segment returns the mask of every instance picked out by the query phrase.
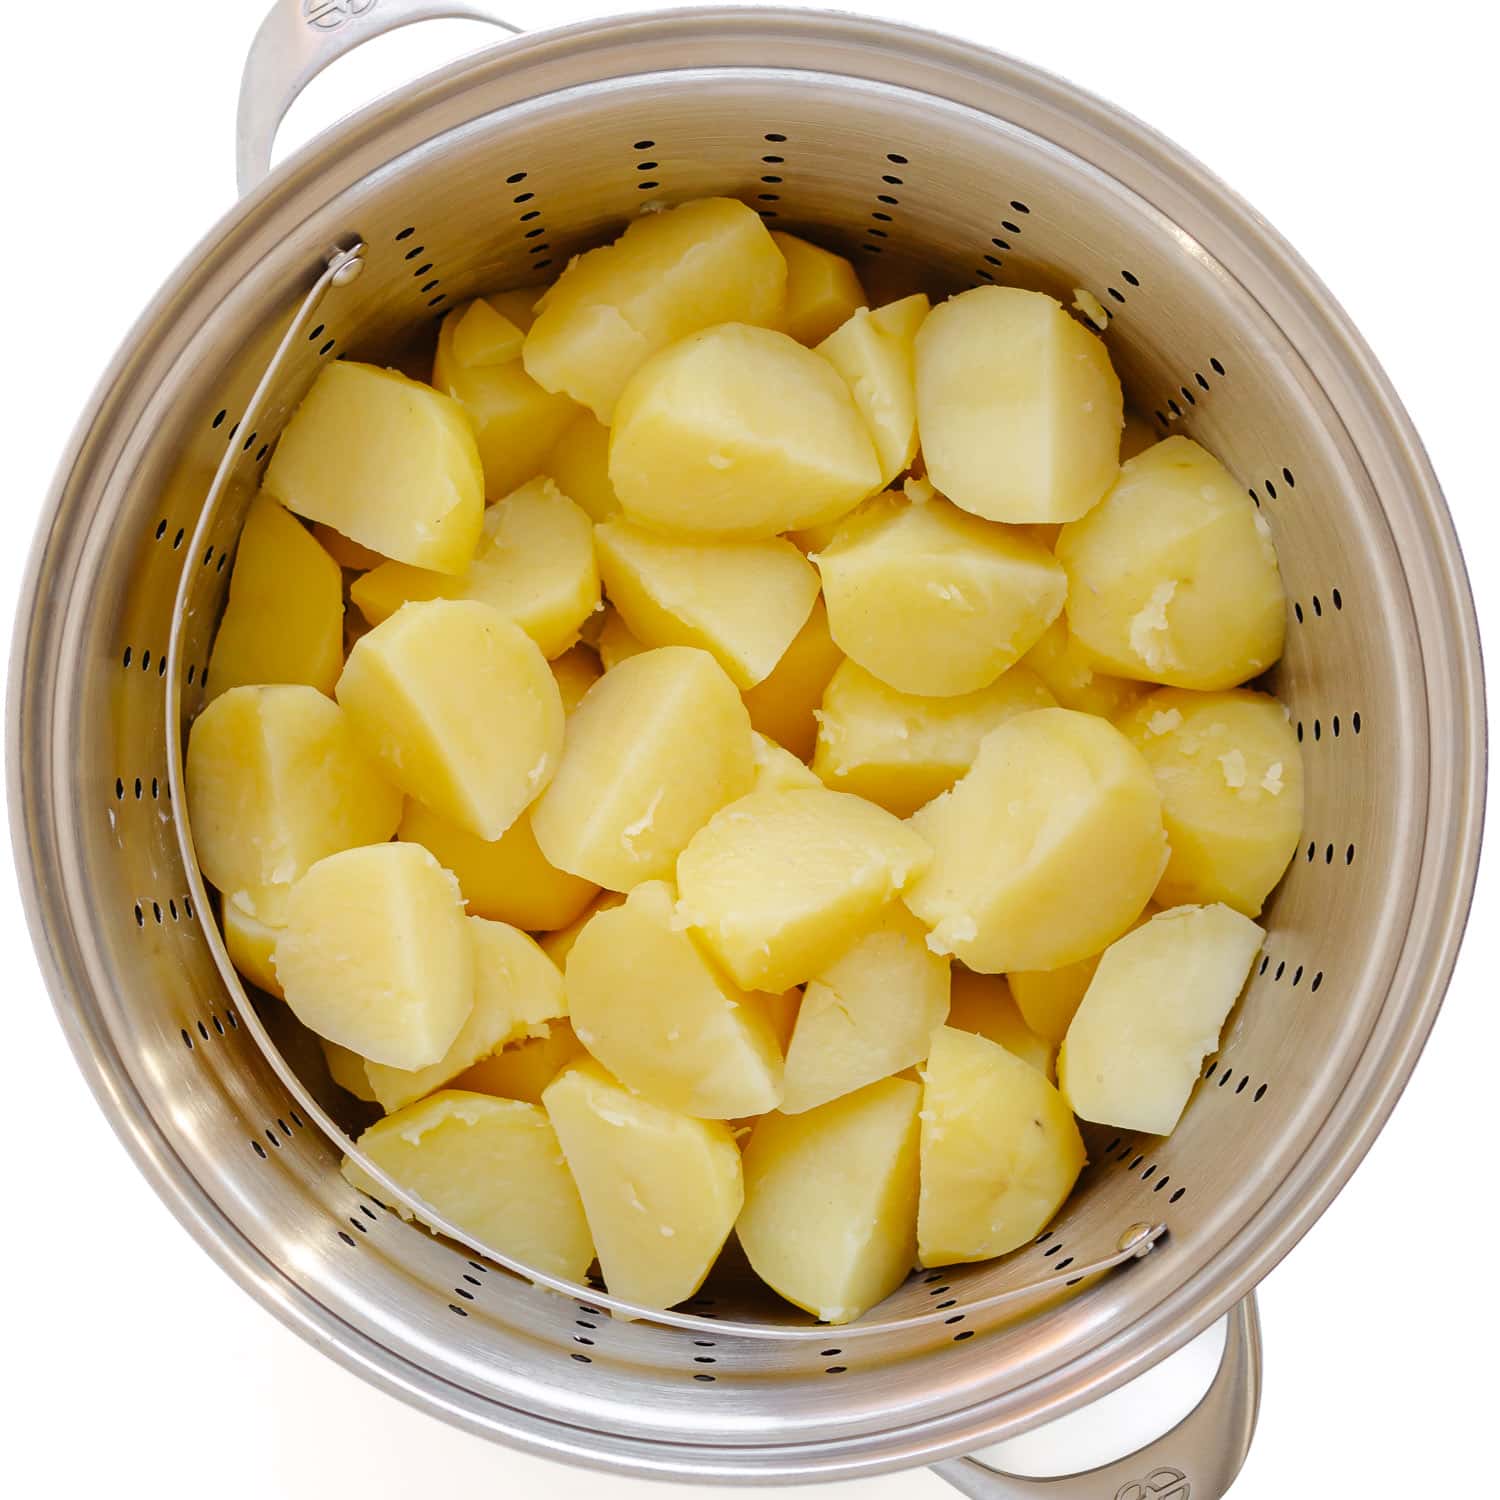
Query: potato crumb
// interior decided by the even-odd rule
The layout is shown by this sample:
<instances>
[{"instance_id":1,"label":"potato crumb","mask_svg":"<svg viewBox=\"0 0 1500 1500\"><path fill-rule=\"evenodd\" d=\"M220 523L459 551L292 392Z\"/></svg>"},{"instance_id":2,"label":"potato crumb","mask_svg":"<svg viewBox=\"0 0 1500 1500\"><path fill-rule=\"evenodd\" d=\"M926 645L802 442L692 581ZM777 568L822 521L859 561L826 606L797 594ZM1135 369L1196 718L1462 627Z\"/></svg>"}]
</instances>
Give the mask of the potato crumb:
<instances>
[{"instance_id":1,"label":"potato crumb","mask_svg":"<svg viewBox=\"0 0 1500 1500\"><path fill-rule=\"evenodd\" d=\"M660 1234L665 1238L670 1238L675 1237L676 1229L668 1225L664 1224L660 1226Z\"/></svg>"},{"instance_id":2,"label":"potato crumb","mask_svg":"<svg viewBox=\"0 0 1500 1500\"><path fill-rule=\"evenodd\" d=\"M635 847L635 841L652 827L655 815L662 801L665 788L658 788L647 808L641 817L624 827L621 832L621 841L625 848L634 856L640 856Z\"/></svg>"},{"instance_id":3,"label":"potato crumb","mask_svg":"<svg viewBox=\"0 0 1500 1500\"><path fill-rule=\"evenodd\" d=\"M1108 327L1109 319L1107 311L1097 297L1084 288L1074 288L1074 298L1073 307L1101 332Z\"/></svg>"},{"instance_id":4,"label":"potato crumb","mask_svg":"<svg viewBox=\"0 0 1500 1500\"><path fill-rule=\"evenodd\" d=\"M936 497L937 491L930 481L923 477L913 475L904 482L903 491L908 501L913 505L924 504Z\"/></svg>"},{"instance_id":5,"label":"potato crumb","mask_svg":"<svg viewBox=\"0 0 1500 1500\"><path fill-rule=\"evenodd\" d=\"M1129 640L1131 648L1150 669L1158 670L1174 664L1175 657L1167 641L1160 639L1170 630L1167 609L1176 592L1177 580L1167 580L1157 585L1144 607L1130 621Z\"/></svg>"},{"instance_id":6,"label":"potato crumb","mask_svg":"<svg viewBox=\"0 0 1500 1500\"><path fill-rule=\"evenodd\" d=\"M1232 789L1244 788L1247 776L1245 759L1240 749L1234 749L1217 758L1221 767L1226 785Z\"/></svg>"},{"instance_id":7,"label":"potato crumb","mask_svg":"<svg viewBox=\"0 0 1500 1500\"><path fill-rule=\"evenodd\" d=\"M1283 763L1278 761L1271 764L1268 769L1260 784L1263 789L1273 796L1279 796L1284 787L1283 776Z\"/></svg>"},{"instance_id":8,"label":"potato crumb","mask_svg":"<svg viewBox=\"0 0 1500 1500\"><path fill-rule=\"evenodd\" d=\"M1163 711L1156 711L1150 717L1147 725L1148 733L1154 736L1162 736L1179 727L1183 721L1180 713L1176 708Z\"/></svg>"}]
</instances>

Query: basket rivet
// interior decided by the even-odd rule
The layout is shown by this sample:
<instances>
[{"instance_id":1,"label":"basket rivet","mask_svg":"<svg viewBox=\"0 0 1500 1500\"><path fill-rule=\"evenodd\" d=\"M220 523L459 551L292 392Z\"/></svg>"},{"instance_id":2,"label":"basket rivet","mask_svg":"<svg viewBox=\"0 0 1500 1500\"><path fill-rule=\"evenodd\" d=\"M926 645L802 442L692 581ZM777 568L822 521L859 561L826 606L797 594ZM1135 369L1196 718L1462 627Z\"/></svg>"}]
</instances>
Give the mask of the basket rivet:
<instances>
[{"instance_id":1,"label":"basket rivet","mask_svg":"<svg viewBox=\"0 0 1500 1500\"><path fill-rule=\"evenodd\" d=\"M1117 1241L1117 1249L1123 1252L1137 1246L1151 1234L1153 1225L1145 1223L1136 1223L1124 1230ZM1141 1252L1143 1255L1150 1246L1142 1246Z\"/></svg>"},{"instance_id":2,"label":"basket rivet","mask_svg":"<svg viewBox=\"0 0 1500 1500\"><path fill-rule=\"evenodd\" d=\"M363 247L359 246L342 252L343 260L336 268L331 279L331 284L336 287L344 287L357 280L365 268L361 253Z\"/></svg>"}]
</instances>

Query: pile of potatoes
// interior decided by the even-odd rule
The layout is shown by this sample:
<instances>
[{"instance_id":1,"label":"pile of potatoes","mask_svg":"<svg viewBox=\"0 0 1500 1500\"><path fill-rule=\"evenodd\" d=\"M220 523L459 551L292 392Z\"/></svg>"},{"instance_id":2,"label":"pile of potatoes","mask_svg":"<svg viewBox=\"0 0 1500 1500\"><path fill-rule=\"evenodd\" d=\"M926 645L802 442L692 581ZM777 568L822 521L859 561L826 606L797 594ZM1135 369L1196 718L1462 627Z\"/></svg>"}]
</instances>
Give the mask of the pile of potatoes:
<instances>
[{"instance_id":1,"label":"pile of potatoes","mask_svg":"<svg viewBox=\"0 0 1500 1500\"><path fill-rule=\"evenodd\" d=\"M647 1309L693 1296L732 1232L764 1282L823 1321L850 1321L890 1293L912 1269L996 1257L1036 1237L1067 1197L1086 1159L1076 1119L1163 1135L1173 1129L1259 950L1258 913L1298 844L1303 796L1298 749L1279 702L1245 686L1280 657L1285 601L1268 528L1220 462L1185 437L1132 439L1122 465L1123 394L1102 339L1043 294L988 285L932 306L921 293L872 310L847 260L766 226L740 202L712 198L639 218L616 242L578 257L551 286L482 297L443 320L431 383L351 361L328 364L284 430L245 526L186 764L191 829L234 964L323 1039L333 1079L386 1112L358 1141L367 1160L459 1230L536 1270L581 1281L596 1263L609 1293ZM351 1161L350 1180L390 1198Z\"/></svg>"}]
</instances>

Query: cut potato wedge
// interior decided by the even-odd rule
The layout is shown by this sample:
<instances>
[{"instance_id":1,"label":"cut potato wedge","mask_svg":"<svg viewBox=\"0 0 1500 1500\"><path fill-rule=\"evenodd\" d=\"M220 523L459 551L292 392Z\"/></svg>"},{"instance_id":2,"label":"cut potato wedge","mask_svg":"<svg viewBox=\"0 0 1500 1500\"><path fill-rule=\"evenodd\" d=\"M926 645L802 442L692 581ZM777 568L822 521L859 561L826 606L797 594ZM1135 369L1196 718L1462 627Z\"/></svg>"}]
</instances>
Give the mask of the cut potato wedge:
<instances>
[{"instance_id":1,"label":"cut potato wedge","mask_svg":"<svg viewBox=\"0 0 1500 1500\"><path fill-rule=\"evenodd\" d=\"M1133 706L1148 691L1141 683L1094 670L1088 655L1071 636L1065 616L1058 616L1022 659L1022 664L1040 678L1060 706L1114 720Z\"/></svg>"},{"instance_id":2,"label":"cut potato wedge","mask_svg":"<svg viewBox=\"0 0 1500 1500\"><path fill-rule=\"evenodd\" d=\"M816 713L829 680L844 657L829 633L826 607L818 596L805 623L768 676L742 695L754 727L804 762L812 758L817 732Z\"/></svg>"},{"instance_id":3,"label":"cut potato wedge","mask_svg":"<svg viewBox=\"0 0 1500 1500\"><path fill-rule=\"evenodd\" d=\"M520 354L525 335L524 330L484 298L479 298L454 315L456 319L451 346L451 357L462 367L491 366L508 363Z\"/></svg>"},{"instance_id":4,"label":"cut potato wedge","mask_svg":"<svg viewBox=\"0 0 1500 1500\"><path fill-rule=\"evenodd\" d=\"M1050 1081L1055 1078L1055 1045L1029 1028L1004 976L979 974L958 966L952 973L951 996L947 1025L955 1029L985 1037L1030 1065Z\"/></svg>"},{"instance_id":5,"label":"cut potato wedge","mask_svg":"<svg viewBox=\"0 0 1500 1500\"><path fill-rule=\"evenodd\" d=\"M610 910L624 903L626 896L619 892L604 890L586 910L568 926L554 932L544 933L539 939L540 945L560 970L564 969L568 955L582 930L597 912Z\"/></svg>"},{"instance_id":6,"label":"cut potato wedge","mask_svg":"<svg viewBox=\"0 0 1500 1500\"><path fill-rule=\"evenodd\" d=\"M752 749L755 767L754 791L768 791L794 789L819 789L823 784L811 768L769 737L758 732L752 732Z\"/></svg>"},{"instance_id":7,"label":"cut potato wedge","mask_svg":"<svg viewBox=\"0 0 1500 1500\"><path fill-rule=\"evenodd\" d=\"M320 1037L319 1044L324 1056L330 1077L335 1084L359 1100L369 1103L376 1102L368 1081L365 1060L356 1053Z\"/></svg>"},{"instance_id":8,"label":"cut potato wedge","mask_svg":"<svg viewBox=\"0 0 1500 1500\"><path fill-rule=\"evenodd\" d=\"M558 1018L546 1024L547 1035L531 1037L514 1043L472 1065L452 1080L452 1088L540 1104L543 1091L566 1065L583 1055L584 1050L566 1019Z\"/></svg>"},{"instance_id":9,"label":"cut potato wedge","mask_svg":"<svg viewBox=\"0 0 1500 1500\"><path fill-rule=\"evenodd\" d=\"M286 898L289 887L273 886L227 895L222 900L220 923L226 949L237 971L254 985L279 999L285 999L273 963L275 944L286 919Z\"/></svg>"},{"instance_id":10,"label":"cut potato wedge","mask_svg":"<svg viewBox=\"0 0 1500 1500\"><path fill-rule=\"evenodd\" d=\"M348 538L333 528L323 523L316 523L313 527L313 535L319 543L341 568L356 572L366 571L385 561L382 555Z\"/></svg>"},{"instance_id":11,"label":"cut potato wedge","mask_svg":"<svg viewBox=\"0 0 1500 1500\"><path fill-rule=\"evenodd\" d=\"M529 331L535 321L536 306L547 290L543 284L487 294L483 298L493 309L513 323L525 333Z\"/></svg>"},{"instance_id":12,"label":"cut potato wedge","mask_svg":"<svg viewBox=\"0 0 1500 1500\"><path fill-rule=\"evenodd\" d=\"M552 659L549 664L558 688L565 715L571 715L588 691L603 673L601 661L592 648L580 642L559 656Z\"/></svg>"},{"instance_id":13,"label":"cut potato wedge","mask_svg":"<svg viewBox=\"0 0 1500 1500\"><path fill-rule=\"evenodd\" d=\"M844 257L791 234L772 232L771 237L787 263L786 297L777 319L777 327L804 345L816 345L849 319L855 310L867 306L867 299L852 264Z\"/></svg>"},{"instance_id":14,"label":"cut potato wedge","mask_svg":"<svg viewBox=\"0 0 1500 1500\"><path fill-rule=\"evenodd\" d=\"M599 632L597 644L601 662L606 673L630 657L638 655L649 649L632 634L624 621L613 607L606 605L603 622Z\"/></svg>"},{"instance_id":15,"label":"cut potato wedge","mask_svg":"<svg viewBox=\"0 0 1500 1500\"><path fill-rule=\"evenodd\" d=\"M619 513L620 505L609 478L608 467L609 430L588 411L578 413L556 442L544 465L544 470L555 482L560 490L582 508L596 523L608 520Z\"/></svg>"}]
</instances>

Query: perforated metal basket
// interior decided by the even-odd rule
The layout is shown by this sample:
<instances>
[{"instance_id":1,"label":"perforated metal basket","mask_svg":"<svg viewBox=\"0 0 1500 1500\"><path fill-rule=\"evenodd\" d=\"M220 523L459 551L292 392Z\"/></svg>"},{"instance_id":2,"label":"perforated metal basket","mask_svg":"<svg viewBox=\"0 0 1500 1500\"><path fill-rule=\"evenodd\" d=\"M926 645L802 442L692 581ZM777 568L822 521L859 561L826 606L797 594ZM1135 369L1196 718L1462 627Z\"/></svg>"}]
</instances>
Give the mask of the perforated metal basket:
<instances>
[{"instance_id":1,"label":"perforated metal basket","mask_svg":"<svg viewBox=\"0 0 1500 1500\"><path fill-rule=\"evenodd\" d=\"M799 12L712 10L613 20L510 41L399 92L326 134L254 188L194 252L136 326L81 421L44 517L19 622L10 682L9 769L16 846L37 946L79 1062L143 1170L208 1251L289 1324L368 1378L451 1421L537 1451L641 1474L748 1482L852 1476L956 1456L1065 1412L1137 1374L1242 1300L1340 1188L1395 1101L1431 1024L1455 956L1478 856L1484 747L1478 635L1451 524L1414 432L1373 359L1324 289L1267 226L1200 167L1137 122L1053 78L967 45L871 21ZM731 1268L673 1318L624 1321L597 1292L536 1285L468 1246L432 1236L357 1195L338 1174L346 1117L312 1049L274 1006L257 1013L225 960L182 820L179 764L244 510L283 420L329 358L401 359L466 295L543 278L652 203L725 192L854 256L873 289L903 286L919 263L943 291L989 281L1092 291L1112 316L1106 340L1131 398L1161 429L1196 436L1237 473L1273 530L1294 612L1274 688L1290 706L1307 765L1306 842L1269 910L1266 954L1170 1141L1089 1131L1090 1167L1057 1224L1035 1245L997 1263L917 1276L859 1325L818 1330ZM252 57L242 118L241 182L255 182L285 103L326 60L378 30L471 6L407 0L311 0L274 11ZM1219 1495L1233 1478L1253 1423L1255 1330L1241 1311L1215 1400L1153 1451L1053 1493ZM1023 1492L976 1464L946 1462L943 1474L975 1496Z\"/></svg>"}]
</instances>

